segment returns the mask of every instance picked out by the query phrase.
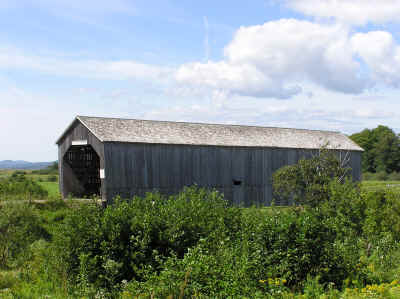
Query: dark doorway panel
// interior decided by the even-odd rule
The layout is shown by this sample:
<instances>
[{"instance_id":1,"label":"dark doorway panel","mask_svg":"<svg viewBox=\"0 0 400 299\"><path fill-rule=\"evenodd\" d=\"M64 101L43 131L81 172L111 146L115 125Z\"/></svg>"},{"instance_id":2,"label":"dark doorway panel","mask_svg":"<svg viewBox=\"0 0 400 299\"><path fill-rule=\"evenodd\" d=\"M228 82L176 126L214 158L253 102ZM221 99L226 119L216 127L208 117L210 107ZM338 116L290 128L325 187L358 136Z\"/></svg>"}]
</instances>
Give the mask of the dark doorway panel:
<instances>
[{"instance_id":1,"label":"dark doorway panel","mask_svg":"<svg viewBox=\"0 0 400 299\"><path fill-rule=\"evenodd\" d=\"M70 191L71 195L79 197L83 197L100 196L101 185L100 172L100 159L94 149L89 145L78 146L72 145L64 155L63 162L69 166L75 178L75 183L70 187L72 187Z\"/></svg>"}]
</instances>

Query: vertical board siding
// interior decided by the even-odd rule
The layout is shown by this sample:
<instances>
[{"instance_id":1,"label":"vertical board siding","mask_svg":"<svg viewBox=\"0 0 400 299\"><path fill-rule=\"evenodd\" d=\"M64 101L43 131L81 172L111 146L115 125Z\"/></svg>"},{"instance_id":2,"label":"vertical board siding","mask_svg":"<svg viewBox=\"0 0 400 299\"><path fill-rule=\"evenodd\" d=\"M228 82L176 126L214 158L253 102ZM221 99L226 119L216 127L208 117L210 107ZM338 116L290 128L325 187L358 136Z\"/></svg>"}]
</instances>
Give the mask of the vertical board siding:
<instances>
[{"instance_id":1,"label":"vertical board siding","mask_svg":"<svg viewBox=\"0 0 400 299\"><path fill-rule=\"evenodd\" d=\"M275 148L200 146L157 144L143 144L112 142L101 142L77 120L59 144L59 162L72 144L72 140L87 140L100 157L101 168L105 168L105 179L102 179L102 198L109 200L118 195L125 197L141 196L150 191L159 191L164 194L172 194L178 192L185 186L196 184L201 187L214 188L223 193L226 199L235 204L246 206L252 205L263 206L269 206L273 200L272 179L272 174L281 167L297 163L299 159L313 157L318 151L312 150ZM350 163L353 179L360 180L361 176L361 152L350 152ZM73 178L69 178L71 172L60 162L60 190L64 197L69 184L74 182ZM276 202L283 205L292 204L287 202ZM241 182L234 186L234 180Z\"/></svg>"},{"instance_id":2,"label":"vertical board siding","mask_svg":"<svg viewBox=\"0 0 400 299\"><path fill-rule=\"evenodd\" d=\"M72 171L68 171L65 164L63 160L64 156L69 149L72 145L72 141L83 140L87 140L87 144L92 146L92 147L100 158L100 168L105 168L104 144L95 136L84 126L77 120L76 120L66 134L58 143L59 174L59 187L61 196L65 198L69 195L74 188L81 189L76 180ZM106 180L101 178L101 190L102 198L105 200L107 196L106 193Z\"/></svg>"}]
</instances>

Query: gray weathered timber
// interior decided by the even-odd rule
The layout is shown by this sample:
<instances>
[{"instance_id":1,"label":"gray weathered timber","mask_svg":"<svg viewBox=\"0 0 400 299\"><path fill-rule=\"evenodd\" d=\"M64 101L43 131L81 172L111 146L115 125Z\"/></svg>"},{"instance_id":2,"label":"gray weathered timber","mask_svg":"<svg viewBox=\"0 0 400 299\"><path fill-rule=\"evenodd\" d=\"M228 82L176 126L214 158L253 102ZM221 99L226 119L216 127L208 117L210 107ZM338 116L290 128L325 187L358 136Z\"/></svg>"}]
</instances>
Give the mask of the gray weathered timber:
<instances>
[{"instance_id":1,"label":"gray weathered timber","mask_svg":"<svg viewBox=\"0 0 400 299\"><path fill-rule=\"evenodd\" d=\"M155 144L144 144L105 142L104 146L107 163L106 170L107 186L106 191L108 199L118 195L125 197L140 196L155 190L165 194L174 194L186 186L196 184L201 187L214 188L225 194L226 198L235 204L247 206L252 205L270 205L272 200L272 183L271 179L272 173L283 166L296 163L298 159L304 156L304 150L269 148L249 148ZM352 174L355 179L360 180L360 152L350 152L351 158ZM292 204L287 202L279 202L276 204L285 205Z\"/></svg>"},{"instance_id":2,"label":"gray weathered timber","mask_svg":"<svg viewBox=\"0 0 400 299\"><path fill-rule=\"evenodd\" d=\"M63 197L71 193L83 194L88 183L100 178L86 176L74 168L74 157L71 152L85 151L89 153L93 152L100 162L98 166L89 158L80 163L92 172L94 167L103 168L105 177L101 179L98 192L104 200L111 201L116 196L131 198L136 195L141 196L147 192L158 191L166 195L177 193L185 186L196 184L201 187L217 189L233 204L247 206L253 205L268 206L273 201L272 174L283 166L297 163L299 159L308 158L317 153L322 136L325 144L327 141L337 153L348 159L353 180L361 180L361 158L362 150L344 135L336 132L254 127L198 124L77 117L58 140L60 168L60 190ZM206 134L207 138L199 135L196 140L196 129L200 129L198 134ZM278 205L288 205L292 202L277 202ZM294 138L294 140L281 140L281 138ZM217 137L221 137L223 141L218 141Z\"/></svg>"},{"instance_id":3,"label":"gray weathered timber","mask_svg":"<svg viewBox=\"0 0 400 299\"><path fill-rule=\"evenodd\" d=\"M83 125L79 121L75 120L71 125L63 136L58 142L59 169L60 181L60 193L64 199L70 194L75 192L79 193L83 188L81 184L77 179L74 174L72 170L63 160L65 155L72 145L72 141L81 140L87 140L88 144L92 147L99 157L100 159L100 168L104 169L105 165L104 152L104 144L98 140L99 139L95 136ZM105 189L106 184L105 180L102 180L101 187L100 191L104 200L106 200L106 196Z\"/></svg>"}]
</instances>

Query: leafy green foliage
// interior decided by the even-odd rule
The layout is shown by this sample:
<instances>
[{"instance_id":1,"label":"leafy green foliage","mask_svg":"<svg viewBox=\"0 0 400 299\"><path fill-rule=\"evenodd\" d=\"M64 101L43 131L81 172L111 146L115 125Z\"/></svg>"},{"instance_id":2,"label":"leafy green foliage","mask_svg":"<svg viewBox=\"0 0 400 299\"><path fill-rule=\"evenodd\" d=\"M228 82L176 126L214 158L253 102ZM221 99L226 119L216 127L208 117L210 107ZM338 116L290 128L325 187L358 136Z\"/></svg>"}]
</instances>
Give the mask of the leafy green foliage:
<instances>
[{"instance_id":1,"label":"leafy green foliage","mask_svg":"<svg viewBox=\"0 0 400 299\"><path fill-rule=\"evenodd\" d=\"M275 198L282 202L289 203L293 201L297 204L306 204L312 206L316 206L328 198L328 186L332 180L340 182L344 182L349 175L349 169L344 165L347 161L341 161L339 157L332 151L325 149L321 149L318 153L309 159L301 159L297 164L285 166L278 170L273 175L273 186Z\"/></svg>"},{"instance_id":2,"label":"leafy green foliage","mask_svg":"<svg viewBox=\"0 0 400 299\"><path fill-rule=\"evenodd\" d=\"M237 232L240 219L239 208L229 207L227 203L218 192L191 187L185 189L176 196L165 198L156 193L150 193L144 198L135 198L130 201L117 200L113 205L108 206L105 210L95 205L88 205L81 208L65 219L65 225L56 237L56 245L60 254L60 258L64 260L71 278L76 281L83 281L88 282L99 288L105 288L109 290L117 286L123 280L144 280L145 270L159 272L164 260L171 256L183 257L189 248L193 247L203 238L218 239L222 236L232 236ZM209 246L214 246L211 240Z\"/></svg>"},{"instance_id":3,"label":"leafy green foliage","mask_svg":"<svg viewBox=\"0 0 400 299\"><path fill-rule=\"evenodd\" d=\"M11 177L0 179L0 199L6 199L10 198L15 199L32 199L30 198L41 199L46 198L48 194L46 190L35 181L31 179L26 177L25 174L13 173Z\"/></svg>"},{"instance_id":4,"label":"leafy green foliage","mask_svg":"<svg viewBox=\"0 0 400 299\"><path fill-rule=\"evenodd\" d=\"M58 179L56 175L50 175L49 177L48 175L47 181L50 182L57 182Z\"/></svg>"},{"instance_id":5,"label":"leafy green foliage","mask_svg":"<svg viewBox=\"0 0 400 299\"><path fill-rule=\"evenodd\" d=\"M43 238L49 238L47 231L41 226L40 219L30 205L23 203L8 203L0 206L0 267L10 267L13 262L18 262L18 260L25 260L29 252L29 245L36 240Z\"/></svg>"},{"instance_id":6,"label":"leafy green foliage","mask_svg":"<svg viewBox=\"0 0 400 299\"><path fill-rule=\"evenodd\" d=\"M58 162L54 162L53 164L43 169L35 170L32 171L32 174L45 175L57 175L58 173Z\"/></svg>"},{"instance_id":7,"label":"leafy green foliage","mask_svg":"<svg viewBox=\"0 0 400 299\"><path fill-rule=\"evenodd\" d=\"M7 238L0 234L0 246L19 244L20 251L13 251L13 256L8 255L7 268L19 268L17 275L9 270L0 275L5 280L0 286L0 297L19 298L39 298L47 296L54 298L302 298L359 298L356 296L394 297L400 292L400 225L400 193L386 190L369 191L334 173L338 164L329 156L324 158L323 153L318 158L325 161L312 161L299 173L307 175L310 183L322 184L324 188L304 189L307 195L307 205L289 207L243 208L229 206L220 193L195 187L187 188L175 196L165 197L157 193L149 193L145 197L129 200L115 199L114 204L104 208L94 203L75 203L71 207L61 200L37 204L13 206L0 206L0 231L8 221L14 224ZM324 172L313 178L312 169ZM51 237L39 231L44 228L51 233ZM11 289L2 291L2 287Z\"/></svg>"},{"instance_id":8,"label":"leafy green foliage","mask_svg":"<svg viewBox=\"0 0 400 299\"><path fill-rule=\"evenodd\" d=\"M363 173L362 176L363 181L400 181L400 172L397 172L395 171L389 174L383 171L380 171L375 173L367 172Z\"/></svg>"},{"instance_id":9,"label":"leafy green foliage","mask_svg":"<svg viewBox=\"0 0 400 299\"><path fill-rule=\"evenodd\" d=\"M395 134L393 130L385 126L380 125L376 128L371 130L369 129L365 129L359 133L351 135L350 138L364 149L362 161L362 168L363 172L373 172L371 173L380 172L391 173L395 171L400 172L400 139L399 135Z\"/></svg>"},{"instance_id":10,"label":"leafy green foliage","mask_svg":"<svg viewBox=\"0 0 400 299\"><path fill-rule=\"evenodd\" d=\"M369 240L374 240L379 239L385 235L390 234L394 241L400 241L400 197L398 194L388 191L377 191L368 193L365 197L366 205L364 232L366 236ZM375 212L379 210L379 213Z\"/></svg>"},{"instance_id":11,"label":"leafy green foliage","mask_svg":"<svg viewBox=\"0 0 400 299\"><path fill-rule=\"evenodd\" d=\"M278 212L272 217L265 218L258 227L255 247L258 252L256 274L260 277L276 277L285 279L290 287L299 287L308 276L314 277L320 275L322 282L333 282L339 286L349 274L349 269L345 263L345 259L342 253L337 247L337 230L333 223L328 221L313 209L307 209L300 211L292 211Z\"/></svg>"}]
</instances>

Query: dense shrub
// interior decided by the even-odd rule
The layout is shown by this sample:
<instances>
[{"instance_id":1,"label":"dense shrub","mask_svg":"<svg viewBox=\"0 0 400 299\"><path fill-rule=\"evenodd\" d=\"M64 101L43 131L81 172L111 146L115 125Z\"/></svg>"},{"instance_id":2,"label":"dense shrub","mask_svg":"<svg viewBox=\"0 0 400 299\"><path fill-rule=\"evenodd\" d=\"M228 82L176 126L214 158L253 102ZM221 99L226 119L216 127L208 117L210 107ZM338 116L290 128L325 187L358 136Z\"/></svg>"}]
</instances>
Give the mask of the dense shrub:
<instances>
[{"instance_id":1,"label":"dense shrub","mask_svg":"<svg viewBox=\"0 0 400 299\"><path fill-rule=\"evenodd\" d=\"M24 261L29 255L29 245L37 239L50 237L46 230L42 226L40 220L32 206L24 203L9 203L0 206L0 267L8 267L12 265L12 263Z\"/></svg>"},{"instance_id":2,"label":"dense shrub","mask_svg":"<svg viewBox=\"0 0 400 299\"><path fill-rule=\"evenodd\" d=\"M383 171L381 171L379 172L374 173L370 172L364 172L362 175L362 179L366 181L399 181L400 179L400 172L397 172L395 171L391 173L387 173Z\"/></svg>"},{"instance_id":3,"label":"dense shrub","mask_svg":"<svg viewBox=\"0 0 400 299\"><path fill-rule=\"evenodd\" d=\"M364 196L366 204L364 232L364 236L371 242L379 239L389 234L394 241L400 241L400 198L399 194L389 191L377 191L373 192L369 192Z\"/></svg>"},{"instance_id":4,"label":"dense shrub","mask_svg":"<svg viewBox=\"0 0 400 299\"><path fill-rule=\"evenodd\" d=\"M164 262L159 272L148 272L144 280L140 281L133 280L125 286L125 293L134 296L145 294L152 295L162 298L172 295L177 297L182 293L189 297L202 295L208 298L237 298L241 297L262 298L268 297L275 298L290 290L301 290L308 279L317 277L322 287L334 285L340 288L346 278L360 278L352 276L359 259L359 248L353 238L354 234L339 237L337 233L344 231L340 224L330 221L329 212L326 217L321 217L321 212L314 209L286 209L272 208L267 212L261 209L251 208L244 211L239 232L235 238L229 238L219 239L218 246L210 248L208 238L204 238L184 255L183 259L173 255Z\"/></svg>"},{"instance_id":5,"label":"dense shrub","mask_svg":"<svg viewBox=\"0 0 400 299\"><path fill-rule=\"evenodd\" d=\"M66 218L64 227L57 236L56 242L61 259L65 261L70 278L75 281L83 281L88 282L99 288L113 289L123 280L143 280L145 275L146 271L157 272L161 270L161 266L166 259L171 256L183 258L188 249L194 247L202 238L207 238L209 248L218 247L218 240L228 237L232 237L238 232L240 221L240 208L229 207L227 203L218 192L191 187L185 189L176 196L165 198L156 193L150 193L144 198L136 197L129 201L118 200L112 205L103 210L95 205L88 205L81 208Z\"/></svg>"},{"instance_id":6,"label":"dense shrub","mask_svg":"<svg viewBox=\"0 0 400 299\"><path fill-rule=\"evenodd\" d=\"M328 186L332 180L339 182L343 182L348 178L350 173L345 160L343 162L333 151L326 149L322 149L315 155L308 159L301 159L297 164L285 166L278 170L273 175L273 186L275 198L280 202L289 203L293 201L298 204L306 204L312 206L316 206L328 199Z\"/></svg>"},{"instance_id":7,"label":"dense shrub","mask_svg":"<svg viewBox=\"0 0 400 299\"><path fill-rule=\"evenodd\" d=\"M7 178L0 179L0 199L5 199L9 198L16 199L28 199L35 198L42 199L47 197L48 193L43 187L33 180L28 178L24 175L14 173L11 177Z\"/></svg>"},{"instance_id":8,"label":"dense shrub","mask_svg":"<svg viewBox=\"0 0 400 299\"><path fill-rule=\"evenodd\" d=\"M393 181L400 181L400 172L393 172L389 174L388 175L388 180Z\"/></svg>"},{"instance_id":9,"label":"dense shrub","mask_svg":"<svg viewBox=\"0 0 400 299\"><path fill-rule=\"evenodd\" d=\"M32 174L45 175L57 175L58 173L58 162L54 162L53 164L43 169L35 170L32 171Z\"/></svg>"},{"instance_id":10,"label":"dense shrub","mask_svg":"<svg viewBox=\"0 0 400 299\"><path fill-rule=\"evenodd\" d=\"M320 200L316 207L308 207L259 209L255 208L243 209L228 206L219 193L196 188L188 188L176 196L165 198L156 193L128 201L117 199L115 203L104 210L96 205L85 205L67 216L64 226L57 234L55 243L56 251L55 258L66 272L73 285L79 286L79 290L92 297L100 290L107 292L124 292L131 295L147 294L159 297L175 295L217 297L253 297L274 296L279 292L302 289L306 281L321 287L335 286L339 288L360 283L386 282L390 276L376 275L369 270L371 263L383 274L390 264L388 260L377 262L376 257L384 252L392 254L398 238L397 220L400 215L389 213L398 208L388 193L384 195L385 200L376 195L365 195L350 181L339 182L333 179L326 187L327 200ZM376 210L382 211L382 215L373 215ZM382 237L371 238L375 234ZM383 241L384 236L390 237Z\"/></svg>"},{"instance_id":11,"label":"dense shrub","mask_svg":"<svg viewBox=\"0 0 400 299\"><path fill-rule=\"evenodd\" d=\"M265 217L260 224L256 233L256 249L259 253L256 271L259 277L270 278L281 278L287 281L288 286L297 287L301 286L302 282L306 280L307 276L315 276L320 275L323 282L333 282L340 286L343 279L347 277L349 270L343 262L344 260L341 253L336 247L336 242L337 232L332 224L321 217L313 210L307 209L302 211L293 211L277 212L271 217Z\"/></svg>"},{"instance_id":12,"label":"dense shrub","mask_svg":"<svg viewBox=\"0 0 400 299\"><path fill-rule=\"evenodd\" d=\"M12 175L14 177L20 175L25 175L28 173L26 171L20 170L16 170L18 171L14 171Z\"/></svg>"},{"instance_id":13,"label":"dense shrub","mask_svg":"<svg viewBox=\"0 0 400 299\"><path fill-rule=\"evenodd\" d=\"M47 181L50 182L57 182L58 179L56 175L50 175L49 177L48 175Z\"/></svg>"},{"instance_id":14,"label":"dense shrub","mask_svg":"<svg viewBox=\"0 0 400 299\"><path fill-rule=\"evenodd\" d=\"M304 200L300 198L295 201L303 205L289 207L249 208L230 207L220 193L195 187L187 188L175 196L167 197L152 192L142 198L136 197L128 201L117 198L113 205L103 208L94 203L78 205L69 210L63 201L55 201L40 205L42 221L55 239L44 241L39 234L26 240L16 233L16 243L27 249L15 253L23 258L29 252L30 259L24 266L22 283L10 284L14 297L33 298L49 294L53 297L123 298L345 298L356 296L388 296L400 289L400 246L400 195L392 191L366 192L346 177L345 169L329 156L320 155L279 172L281 186L290 200L294 196L305 196ZM300 178L302 174L313 187L306 186ZM300 191L292 188L285 178L296 184ZM35 215L39 208L28 213L24 219L30 219L31 212ZM29 231L28 226L20 225L20 231ZM29 229L35 227L33 219Z\"/></svg>"},{"instance_id":15,"label":"dense shrub","mask_svg":"<svg viewBox=\"0 0 400 299\"><path fill-rule=\"evenodd\" d=\"M148 275L144 281L130 281L124 288L124 293L132 297L138 296L140 294L153 295L157 298L166 298L171 295L175 298L189 298L193 296L203 298L236 298L240 297L257 298L265 298L265 294L267 289L264 282L260 282L260 279L256 279L253 273L254 267L254 260L253 255L256 253L249 242L240 242L228 239L220 240L220 245L216 248L210 249L207 243L207 239L203 239L193 248L188 250L183 259L172 256L164 263L163 268L159 273L153 272Z\"/></svg>"}]
</instances>

